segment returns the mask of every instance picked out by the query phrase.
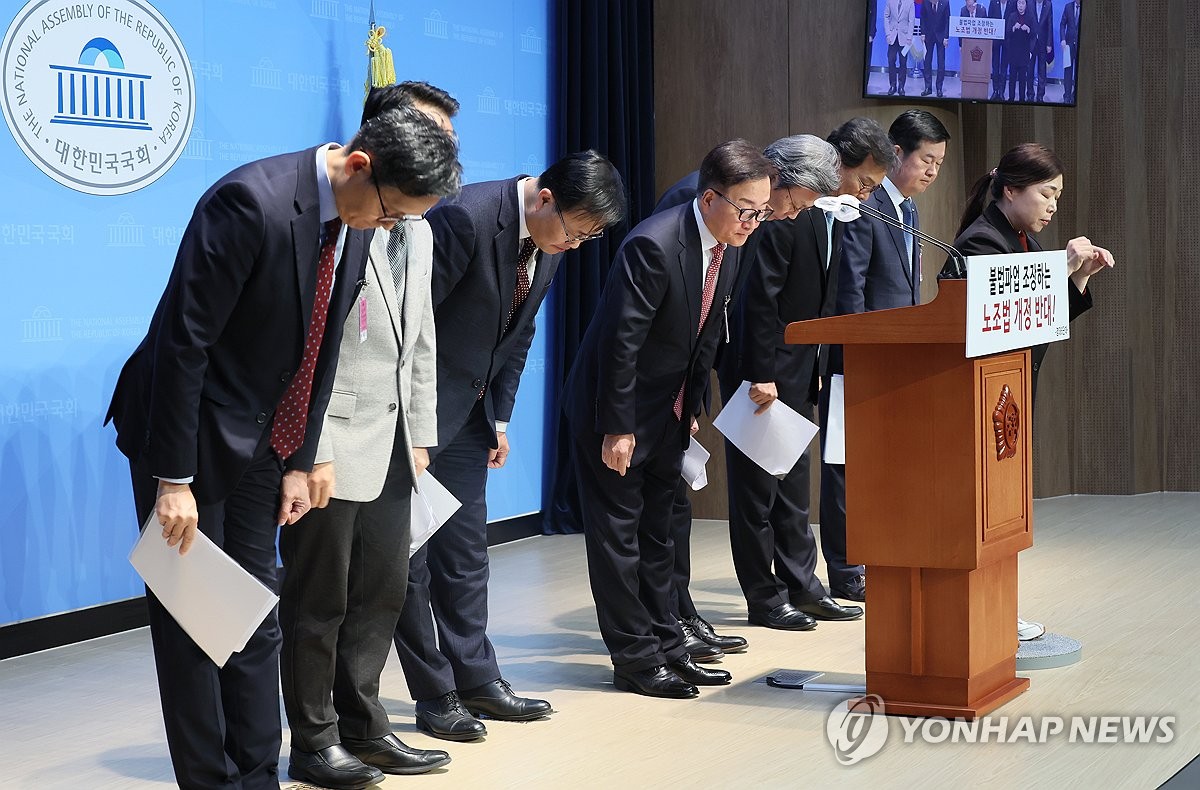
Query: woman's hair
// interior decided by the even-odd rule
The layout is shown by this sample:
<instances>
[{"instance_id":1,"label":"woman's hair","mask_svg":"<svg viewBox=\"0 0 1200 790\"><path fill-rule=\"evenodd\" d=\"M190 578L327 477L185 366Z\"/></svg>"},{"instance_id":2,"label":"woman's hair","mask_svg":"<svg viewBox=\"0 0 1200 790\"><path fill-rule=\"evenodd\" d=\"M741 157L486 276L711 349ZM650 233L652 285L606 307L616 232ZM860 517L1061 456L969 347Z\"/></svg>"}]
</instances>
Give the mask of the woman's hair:
<instances>
[{"instance_id":1,"label":"woman's hair","mask_svg":"<svg viewBox=\"0 0 1200 790\"><path fill-rule=\"evenodd\" d=\"M1016 146L1003 155L998 166L977 180L971 190L956 236L960 235L981 215L989 200L997 200L1002 196L1004 187L1023 188L1047 182L1064 173L1063 163L1052 150L1038 143L1030 142Z\"/></svg>"}]
</instances>

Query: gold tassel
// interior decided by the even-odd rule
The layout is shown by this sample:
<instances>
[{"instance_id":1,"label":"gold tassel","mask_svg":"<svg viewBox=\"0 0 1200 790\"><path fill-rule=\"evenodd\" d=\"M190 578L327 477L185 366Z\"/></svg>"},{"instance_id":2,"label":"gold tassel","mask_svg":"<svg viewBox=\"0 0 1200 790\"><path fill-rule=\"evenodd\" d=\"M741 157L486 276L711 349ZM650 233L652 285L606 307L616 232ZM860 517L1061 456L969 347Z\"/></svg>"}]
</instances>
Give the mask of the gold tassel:
<instances>
[{"instance_id":1,"label":"gold tassel","mask_svg":"<svg viewBox=\"0 0 1200 790\"><path fill-rule=\"evenodd\" d=\"M383 45L382 40L386 32L386 26L372 26L366 43L369 59L369 69L368 80L365 86L365 92L369 93L371 87L383 87L395 84L396 77L392 53L389 48Z\"/></svg>"}]
</instances>

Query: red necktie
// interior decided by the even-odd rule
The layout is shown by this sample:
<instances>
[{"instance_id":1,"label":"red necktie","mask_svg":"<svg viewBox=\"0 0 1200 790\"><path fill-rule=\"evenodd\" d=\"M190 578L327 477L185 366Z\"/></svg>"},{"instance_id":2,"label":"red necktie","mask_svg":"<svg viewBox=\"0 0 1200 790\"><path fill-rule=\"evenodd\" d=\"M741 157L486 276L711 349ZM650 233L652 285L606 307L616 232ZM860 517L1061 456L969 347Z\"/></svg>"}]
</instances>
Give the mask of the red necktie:
<instances>
[{"instance_id":1,"label":"red necktie","mask_svg":"<svg viewBox=\"0 0 1200 790\"><path fill-rule=\"evenodd\" d=\"M528 271L528 264L536 250L536 245L531 237L527 237L522 243L517 262L517 277L513 300L505 327L506 332L516 312L523 304L529 294L531 286Z\"/></svg>"},{"instance_id":2,"label":"red necktie","mask_svg":"<svg viewBox=\"0 0 1200 790\"><path fill-rule=\"evenodd\" d=\"M342 221L336 218L324 224L325 237L320 252L315 297L301 364L277 408L271 431L270 444L281 459L285 460L300 448L304 441L309 404L316 363L326 326L335 269L335 251Z\"/></svg>"},{"instance_id":3,"label":"red necktie","mask_svg":"<svg viewBox=\"0 0 1200 790\"><path fill-rule=\"evenodd\" d=\"M706 273L703 290L700 316L697 337L702 332L707 318L710 312L715 292L715 286L726 245L718 242L712 249L712 259ZM674 413L677 420L682 420L686 382L681 386L674 405Z\"/></svg>"},{"instance_id":4,"label":"red necktie","mask_svg":"<svg viewBox=\"0 0 1200 790\"><path fill-rule=\"evenodd\" d=\"M1022 247L1025 252L1029 252L1028 240L1025 231L1019 231L1018 234L1020 242Z\"/></svg>"}]
</instances>

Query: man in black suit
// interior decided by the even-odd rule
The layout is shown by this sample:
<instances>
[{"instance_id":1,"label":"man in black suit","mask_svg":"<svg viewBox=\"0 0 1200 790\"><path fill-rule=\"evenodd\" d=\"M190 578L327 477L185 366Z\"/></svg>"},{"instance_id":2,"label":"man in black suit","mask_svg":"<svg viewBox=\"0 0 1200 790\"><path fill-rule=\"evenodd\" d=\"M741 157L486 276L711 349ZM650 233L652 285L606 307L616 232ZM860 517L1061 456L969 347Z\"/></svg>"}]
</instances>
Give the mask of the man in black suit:
<instances>
[{"instance_id":1,"label":"man in black suit","mask_svg":"<svg viewBox=\"0 0 1200 790\"><path fill-rule=\"evenodd\" d=\"M772 164L771 216L768 225L777 221L793 219L822 195L835 193L842 178L837 151L828 143L811 135L793 135L775 141L764 150L764 155ZM698 613L690 594L690 535L692 518L688 484L681 478L678 483L672 511L671 537L676 548L671 591L671 612L679 620L688 653L698 662L714 661L729 653L743 652L749 644L744 637L718 634L710 623ZM693 201L697 194L699 171L693 171L667 190L656 205L654 213ZM762 231L751 235L739 252L740 262L737 275L731 292L735 301L754 265L757 244ZM722 369L725 348L737 342L737 326L733 323L731 343L719 343L713 368ZM707 391L703 402L707 410L709 400Z\"/></svg>"},{"instance_id":2,"label":"man in black suit","mask_svg":"<svg viewBox=\"0 0 1200 790\"><path fill-rule=\"evenodd\" d=\"M1076 66L1079 48L1079 28L1080 6L1079 0L1073 0L1065 4L1060 22L1060 40L1064 53L1069 59L1070 65L1064 66L1064 103L1074 103L1076 95Z\"/></svg>"},{"instance_id":3,"label":"man in black suit","mask_svg":"<svg viewBox=\"0 0 1200 790\"><path fill-rule=\"evenodd\" d=\"M516 696L501 675L492 644L486 635L488 574L486 488L488 469L503 466L510 451L506 431L535 327L534 320L564 253L625 219L626 203L623 181L611 162L592 150L566 156L537 177L524 176L466 186L456 200L439 205L428 216L434 239L433 300L437 330L437 447L432 449L429 470L463 505L411 559L406 599L394 640L416 708L417 727L447 740L474 740L486 733L477 716L514 721L542 718L552 712L549 702Z\"/></svg>"},{"instance_id":4,"label":"man in black suit","mask_svg":"<svg viewBox=\"0 0 1200 790\"><path fill-rule=\"evenodd\" d=\"M991 100L1003 100L1004 91L1008 80L1003 39L993 39L992 44L992 64L991 77L992 83ZM994 19L1007 20L1011 0L990 0L987 16Z\"/></svg>"},{"instance_id":5,"label":"man in black suit","mask_svg":"<svg viewBox=\"0 0 1200 790\"><path fill-rule=\"evenodd\" d=\"M1036 83L1036 101L1043 101L1045 96L1048 65L1055 61L1056 43L1057 39L1054 21L1053 0L1028 0L1035 21L1032 46Z\"/></svg>"},{"instance_id":6,"label":"man in black suit","mask_svg":"<svg viewBox=\"0 0 1200 790\"><path fill-rule=\"evenodd\" d=\"M146 336L121 371L108 415L116 424L118 447L130 460L138 522L157 522L168 544L186 553L199 529L245 569L273 589L276 581L276 531L281 523L295 523L310 507L307 484L331 387L343 325L367 260L366 229L393 225L395 213L421 213L456 186L457 144L433 120L410 106L385 113L361 128L348 146L329 145L250 163L223 177L201 197L181 243L172 273ZM148 590L147 598L166 734L180 787L277 787L281 737L278 690L279 627L275 613L269 613L243 649L218 669Z\"/></svg>"},{"instance_id":7,"label":"man in black suit","mask_svg":"<svg viewBox=\"0 0 1200 790\"><path fill-rule=\"evenodd\" d=\"M925 88L921 95L928 96L933 92L933 64L935 49L937 53L937 78L936 87L937 97L942 98L945 73L945 56L949 38L950 14L950 0L927 0L923 5L921 17L921 28L926 50L924 62Z\"/></svg>"},{"instance_id":8,"label":"man in black suit","mask_svg":"<svg viewBox=\"0 0 1200 790\"><path fill-rule=\"evenodd\" d=\"M419 774L447 764L450 758L444 751L412 749L397 738L379 696L379 684L404 598L409 560L411 498L414 482L428 464L427 447L436 444L436 342L430 290L433 244L428 224L417 215L407 215L388 230L374 231L358 307L347 319L331 397L308 485L313 509L298 522L281 528L279 544L284 570L280 604L282 693L291 735L288 771L291 778L328 788L351 790L383 779L382 774ZM392 108L410 104L438 121L449 135L458 103L443 91L427 83L409 82L371 90L364 106L362 124Z\"/></svg>"},{"instance_id":9,"label":"man in black suit","mask_svg":"<svg viewBox=\"0 0 1200 790\"><path fill-rule=\"evenodd\" d=\"M865 216L847 225L842 238L837 288L836 313L847 314L920 304L922 280L920 246L915 238L874 218ZM897 117L888 130L897 157L880 187L864 203L919 229L919 219L912 197L922 193L937 179L950 135L938 119L925 110L908 110ZM865 601L864 566L847 564L845 541L845 465L822 463L820 523L823 535L841 535L841 544L824 539L821 547L827 563L831 596L857 601ZM833 345L821 389L818 406L823 446L828 440L830 377L841 374L841 348Z\"/></svg>"},{"instance_id":10,"label":"man in black suit","mask_svg":"<svg viewBox=\"0 0 1200 790\"><path fill-rule=\"evenodd\" d=\"M654 696L686 698L698 695L696 684L718 685L730 682L729 673L699 669L685 649L683 635L668 606L674 550L670 535L670 516L685 448L695 425L719 340L727 336L727 311L738 266L738 249L770 211L770 163L757 148L741 139L720 145L706 156L700 168L698 196L694 201L651 216L630 232L618 251L599 304L562 393L564 408L574 439L590 579L601 632L612 657L616 688Z\"/></svg>"},{"instance_id":11,"label":"man in black suit","mask_svg":"<svg viewBox=\"0 0 1200 790\"><path fill-rule=\"evenodd\" d=\"M730 399L744 380L751 382L750 397L764 412L777 398L810 419L816 408L819 372L824 370L828 356L825 347L785 344L781 336L788 323L833 314L837 292L838 250L843 227L821 210L807 209L793 219L769 222L754 235L760 240L744 290L735 299L733 327L737 353L726 354L719 372L723 398ZM736 574L746 600L750 622L783 630L811 630L818 620L852 620L863 616L861 607L841 605L834 601L816 576L817 547L809 521L809 456L807 451L781 480L766 472L727 441L726 455L729 483L729 531ZM881 181L895 157L886 133L874 121L855 117L833 131L828 139L841 158L841 180L830 192L866 196ZM822 544L845 545L845 536L834 534L822 523Z\"/></svg>"}]
</instances>

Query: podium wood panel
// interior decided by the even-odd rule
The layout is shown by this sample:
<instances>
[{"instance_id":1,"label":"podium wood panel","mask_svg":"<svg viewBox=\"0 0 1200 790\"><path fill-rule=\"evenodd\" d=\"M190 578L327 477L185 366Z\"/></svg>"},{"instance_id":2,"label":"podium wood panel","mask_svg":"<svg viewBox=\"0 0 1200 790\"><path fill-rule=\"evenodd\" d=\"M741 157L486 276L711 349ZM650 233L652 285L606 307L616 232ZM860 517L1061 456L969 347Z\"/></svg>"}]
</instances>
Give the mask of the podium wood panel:
<instances>
[{"instance_id":1,"label":"podium wood panel","mask_svg":"<svg viewBox=\"0 0 1200 790\"><path fill-rule=\"evenodd\" d=\"M977 358L965 357L965 282L942 282L938 298L926 305L789 324L784 336L790 342L842 343L844 347L847 535L847 560L867 566L866 675L868 693L881 695L890 714L972 718L983 715L1027 689L1030 682L1015 676L1017 601L1017 552L1032 546L1032 467L1029 356L1027 349Z\"/></svg>"}]
</instances>

